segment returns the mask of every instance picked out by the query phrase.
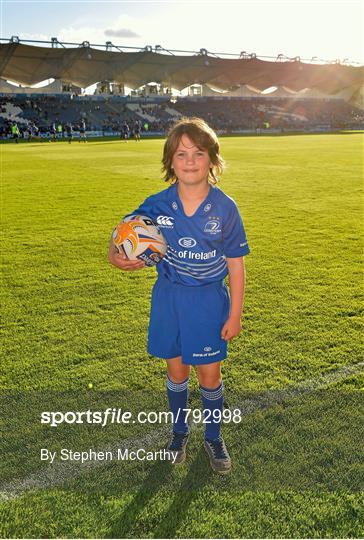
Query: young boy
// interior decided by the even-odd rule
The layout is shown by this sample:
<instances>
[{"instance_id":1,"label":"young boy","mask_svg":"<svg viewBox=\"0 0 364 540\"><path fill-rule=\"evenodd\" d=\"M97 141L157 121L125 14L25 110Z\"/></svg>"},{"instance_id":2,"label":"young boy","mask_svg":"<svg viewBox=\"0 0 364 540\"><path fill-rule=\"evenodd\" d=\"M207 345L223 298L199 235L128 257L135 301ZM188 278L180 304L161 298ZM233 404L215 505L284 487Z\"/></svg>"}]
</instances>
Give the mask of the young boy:
<instances>
[{"instance_id":1,"label":"young boy","mask_svg":"<svg viewBox=\"0 0 364 540\"><path fill-rule=\"evenodd\" d=\"M219 153L219 144L216 134L201 118L182 118L170 130L165 144L162 162L165 181L172 182L169 188L147 198L132 214L147 215L157 222L168 244L168 249L164 258L157 266L158 278L153 288L148 339L148 353L167 361L167 391L170 408L174 416L173 432L168 449L177 453L176 464L185 460L189 429L183 409L187 408L189 378L191 365L195 367L200 387L204 412L206 420L204 445L214 471L224 474L230 472L231 460L220 432L223 403L223 384L221 376L221 361L227 357L227 342L240 333L245 281L244 256L249 253L244 227L235 202L215 186L217 179L215 173L222 173L224 162ZM144 267L144 262L130 261L122 254L117 253L111 240L109 251L109 259L112 264L124 270L134 271ZM230 296L224 280L229 275Z\"/></svg>"}]
</instances>

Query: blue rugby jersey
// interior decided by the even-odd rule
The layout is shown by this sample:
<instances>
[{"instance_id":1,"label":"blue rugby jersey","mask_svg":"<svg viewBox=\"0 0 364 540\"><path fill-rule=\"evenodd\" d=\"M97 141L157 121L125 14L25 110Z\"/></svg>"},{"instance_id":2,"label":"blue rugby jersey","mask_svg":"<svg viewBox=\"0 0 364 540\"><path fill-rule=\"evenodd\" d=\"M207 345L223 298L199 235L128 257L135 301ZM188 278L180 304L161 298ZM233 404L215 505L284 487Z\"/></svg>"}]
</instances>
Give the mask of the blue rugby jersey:
<instances>
[{"instance_id":1,"label":"blue rugby jersey","mask_svg":"<svg viewBox=\"0 0 364 540\"><path fill-rule=\"evenodd\" d=\"M235 202L218 188L211 185L208 195L191 217L187 216L184 211L183 206L178 194L177 184L173 184L165 190L150 196L135 210L128 215L136 214L145 215L153 219L158 225L168 244L168 248L164 258L157 266L158 275L176 283L193 286L206 284L224 279L228 273L226 257L231 258L245 256L250 252L242 220Z\"/></svg>"}]
</instances>

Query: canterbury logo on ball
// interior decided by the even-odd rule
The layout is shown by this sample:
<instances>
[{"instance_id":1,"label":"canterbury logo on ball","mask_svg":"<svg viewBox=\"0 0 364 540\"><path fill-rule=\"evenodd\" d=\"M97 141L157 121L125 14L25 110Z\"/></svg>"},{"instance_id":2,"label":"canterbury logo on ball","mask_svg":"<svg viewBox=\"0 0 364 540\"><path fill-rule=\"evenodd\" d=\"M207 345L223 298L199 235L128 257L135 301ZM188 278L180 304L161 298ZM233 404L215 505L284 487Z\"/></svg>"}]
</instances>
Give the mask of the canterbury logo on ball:
<instances>
[{"instance_id":1,"label":"canterbury logo on ball","mask_svg":"<svg viewBox=\"0 0 364 540\"><path fill-rule=\"evenodd\" d=\"M174 223L173 222L174 218L173 217L160 215L159 217L158 215L156 222L157 220L158 225L168 227L173 227Z\"/></svg>"}]
</instances>

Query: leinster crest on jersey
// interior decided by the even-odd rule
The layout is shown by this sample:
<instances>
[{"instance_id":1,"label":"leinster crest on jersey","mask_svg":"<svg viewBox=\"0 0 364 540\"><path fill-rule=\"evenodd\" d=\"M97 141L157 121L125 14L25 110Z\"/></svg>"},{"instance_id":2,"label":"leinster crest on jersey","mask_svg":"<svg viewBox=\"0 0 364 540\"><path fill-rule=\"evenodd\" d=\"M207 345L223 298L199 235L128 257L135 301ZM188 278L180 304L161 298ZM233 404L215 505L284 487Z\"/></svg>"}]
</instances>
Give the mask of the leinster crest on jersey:
<instances>
[{"instance_id":1,"label":"leinster crest on jersey","mask_svg":"<svg viewBox=\"0 0 364 540\"><path fill-rule=\"evenodd\" d=\"M205 224L204 231L205 232L212 234L216 234L221 232L220 221L219 223L219 218L214 218L212 219L211 219Z\"/></svg>"}]
</instances>

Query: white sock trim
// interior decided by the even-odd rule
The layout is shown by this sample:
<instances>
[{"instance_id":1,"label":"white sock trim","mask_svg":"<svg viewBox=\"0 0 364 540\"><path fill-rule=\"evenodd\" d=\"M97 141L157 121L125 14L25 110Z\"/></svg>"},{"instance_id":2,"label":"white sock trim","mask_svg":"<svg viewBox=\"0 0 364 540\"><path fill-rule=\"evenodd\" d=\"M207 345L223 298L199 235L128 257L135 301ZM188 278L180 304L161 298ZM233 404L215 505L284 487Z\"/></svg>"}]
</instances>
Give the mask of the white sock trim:
<instances>
[{"instance_id":1,"label":"white sock trim","mask_svg":"<svg viewBox=\"0 0 364 540\"><path fill-rule=\"evenodd\" d=\"M215 389L209 390L211 389L206 389L200 386L201 395L206 399L211 400L216 400L220 399L223 395L224 387L223 382Z\"/></svg>"},{"instance_id":2,"label":"white sock trim","mask_svg":"<svg viewBox=\"0 0 364 540\"><path fill-rule=\"evenodd\" d=\"M171 380L167 374L167 388L172 391L177 392L181 392L186 390L188 386L188 382L189 380L188 378L184 381L181 383L175 383L172 381Z\"/></svg>"}]
</instances>

